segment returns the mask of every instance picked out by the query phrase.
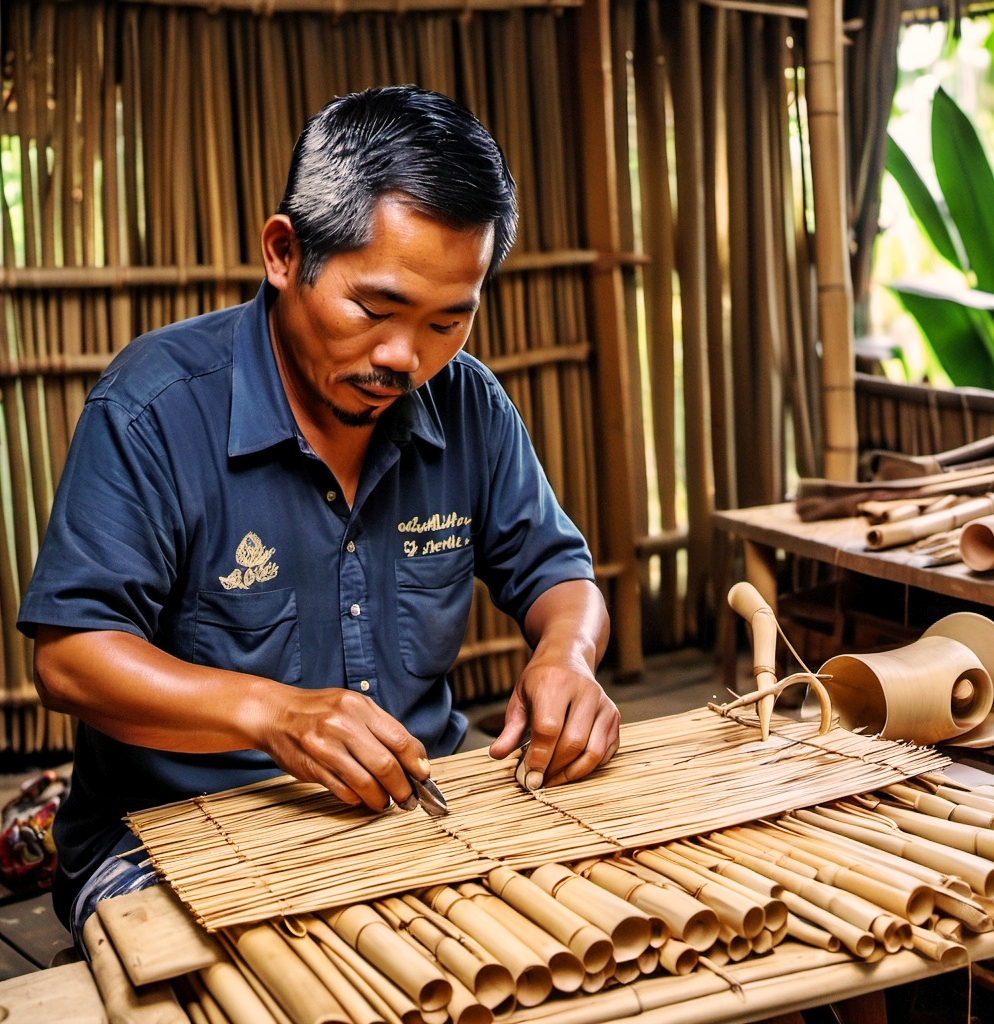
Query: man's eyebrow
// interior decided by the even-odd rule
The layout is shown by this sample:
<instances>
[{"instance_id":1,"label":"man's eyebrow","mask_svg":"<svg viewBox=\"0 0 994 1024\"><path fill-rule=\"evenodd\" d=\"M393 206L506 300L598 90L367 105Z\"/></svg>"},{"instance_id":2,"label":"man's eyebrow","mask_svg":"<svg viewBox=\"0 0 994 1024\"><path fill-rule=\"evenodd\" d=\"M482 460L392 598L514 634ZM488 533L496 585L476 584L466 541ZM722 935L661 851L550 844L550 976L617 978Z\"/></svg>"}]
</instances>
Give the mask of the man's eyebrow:
<instances>
[{"instance_id":1,"label":"man's eyebrow","mask_svg":"<svg viewBox=\"0 0 994 1024\"><path fill-rule=\"evenodd\" d=\"M371 297L378 297L396 304L409 307L415 304L409 296L385 286L368 286L360 290ZM475 313L479 307L479 298L474 298L440 309L440 313L455 315Z\"/></svg>"}]
</instances>

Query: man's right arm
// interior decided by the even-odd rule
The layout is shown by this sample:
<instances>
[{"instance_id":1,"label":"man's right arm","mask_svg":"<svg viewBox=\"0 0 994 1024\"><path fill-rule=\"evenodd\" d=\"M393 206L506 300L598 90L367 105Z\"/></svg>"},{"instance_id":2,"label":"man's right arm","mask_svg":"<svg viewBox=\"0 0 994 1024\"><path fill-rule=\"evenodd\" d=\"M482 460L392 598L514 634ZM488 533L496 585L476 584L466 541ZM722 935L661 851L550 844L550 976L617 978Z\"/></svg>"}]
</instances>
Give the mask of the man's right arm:
<instances>
[{"instance_id":1,"label":"man's right arm","mask_svg":"<svg viewBox=\"0 0 994 1024\"><path fill-rule=\"evenodd\" d=\"M424 746L399 723L365 696L342 688L300 689L258 676L190 664L161 651L142 637L116 630L74 630L40 624L35 641L35 684L45 707L75 716L113 738L130 744L185 753L206 753L255 748L268 754L280 768L299 779L318 782L349 804L364 803L375 810L385 806L390 796L400 804L409 804L412 791L401 767L422 779L429 773Z\"/></svg>"}]
</instances>

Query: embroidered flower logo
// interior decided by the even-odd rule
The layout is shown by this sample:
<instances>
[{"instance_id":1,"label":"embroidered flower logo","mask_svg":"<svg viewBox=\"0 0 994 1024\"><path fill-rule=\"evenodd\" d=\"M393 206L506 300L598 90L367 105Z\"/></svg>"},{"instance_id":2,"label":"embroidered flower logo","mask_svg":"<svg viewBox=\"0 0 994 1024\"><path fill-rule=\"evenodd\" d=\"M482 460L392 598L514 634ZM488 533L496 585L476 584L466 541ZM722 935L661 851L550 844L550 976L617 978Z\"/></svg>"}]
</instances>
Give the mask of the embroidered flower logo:
<instances>
[{"instance_id":1,"label":"embroidered flower logo","mask_svg":"<svg viewBox=\"0 0 994 1024\"><path fill-rule=\"evenodd\" d=\"M237 589L248 589L253 583L270 580L278 575L279 566L269 561L276 550L272 547L266 548L257 534L249 531L239 544L235 553L235 559L243 568L234 569L227 577L219 577L219 581L226 590Z\"/></svg>"}]
</instances>

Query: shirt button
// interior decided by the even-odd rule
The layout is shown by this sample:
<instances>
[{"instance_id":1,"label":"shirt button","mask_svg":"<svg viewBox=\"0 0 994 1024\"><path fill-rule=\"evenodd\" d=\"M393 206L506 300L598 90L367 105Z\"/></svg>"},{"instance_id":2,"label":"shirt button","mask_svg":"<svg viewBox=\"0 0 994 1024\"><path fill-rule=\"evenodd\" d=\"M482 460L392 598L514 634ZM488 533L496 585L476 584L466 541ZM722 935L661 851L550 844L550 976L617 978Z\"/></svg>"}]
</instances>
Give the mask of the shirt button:
<instances>
[{"instance_id":1,"label":"shirt button","mask_svg":"<svg viewBox=\"0 0 994 1024\"><path fill-rule=\"evenodd\" d=\"M347 553L354 553L356 549L355 543L353 541L349 541L346 547Z\"/></svg>"},{"instance_id":2,"label":"shirt button","mask_svg":"<svg viewBox=\"0 0 994 1024\"><path fill-rule=\"evenodd\" d=\"M361 609L358 603L353 603L350 608L350 614L354 617L359 617Z\"/></svg>"},{"instance_id":3,"label":"shirt button","mask_svg":"<svg viewBox=\"0 0 994 1024\"><path fill-rule=\"evenodd\" d=\"M333 503L337 497L337 493L332 490L327 491L325 496L326 500L329 504Z\"/></svg>"},{"instance_id":4,"label":"shirt button","mask_svg":"<svg viewBox=\"0 0 994 1024\"><path fill-rule=\"evenodd\" d=\"M370 684L368 680L362 679L359 684L360 689L364 692L368 691L370 687Z\"/></svg>"}]
</instances>

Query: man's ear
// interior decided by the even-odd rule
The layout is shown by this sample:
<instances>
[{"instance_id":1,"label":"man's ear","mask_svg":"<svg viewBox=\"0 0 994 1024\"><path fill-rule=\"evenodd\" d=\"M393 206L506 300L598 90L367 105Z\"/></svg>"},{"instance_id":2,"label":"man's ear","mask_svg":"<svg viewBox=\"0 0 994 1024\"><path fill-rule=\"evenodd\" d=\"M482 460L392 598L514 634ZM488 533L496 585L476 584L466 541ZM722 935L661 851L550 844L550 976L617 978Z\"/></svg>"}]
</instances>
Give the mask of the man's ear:
<instances>
[{"instance_id":1,"label":"man's ear","mask_svg":"<svg viewBox=\"0 0 994 1024\"><path fill-rule=\"evenodd\" d=\"M276 214L267 219L262 229L261 238L262 255L268 282L279 291L285 290L294 278L299 267L299 249L294 231L289 217L283 214Z\"/></svg>"}]
</instances>

